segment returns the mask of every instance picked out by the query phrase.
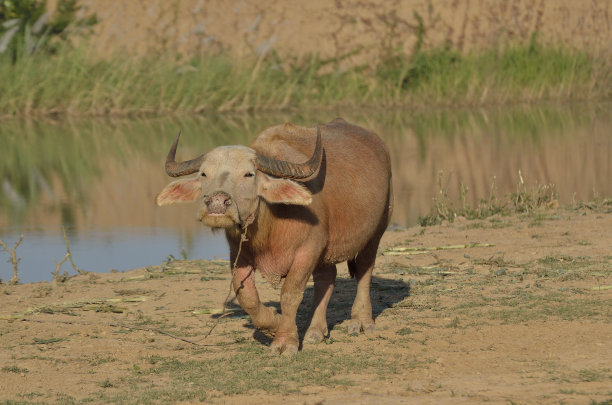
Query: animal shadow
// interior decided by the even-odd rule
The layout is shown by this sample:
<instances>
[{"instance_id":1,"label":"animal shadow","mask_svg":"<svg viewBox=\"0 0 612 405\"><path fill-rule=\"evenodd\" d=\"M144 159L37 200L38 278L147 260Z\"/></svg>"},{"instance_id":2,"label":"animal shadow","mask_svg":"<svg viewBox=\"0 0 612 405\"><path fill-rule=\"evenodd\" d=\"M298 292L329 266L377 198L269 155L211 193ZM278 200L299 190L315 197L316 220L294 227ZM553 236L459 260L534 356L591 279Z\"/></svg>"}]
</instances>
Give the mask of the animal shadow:
<instances>
[{"instance_id":1,"label":"animal shadow","mask_svg":"<svg viewBox=\"0 0 612 405\"><path fill-rule=\"evenodd\" d=\"M394 280L372 276L370 293L373 317L375 321L384 310L391 307L410 296L410 284L402 280ZM355 279L338 278L328 307L327 314L328 329L332 331L334 327L351 318L351 311L356 292L357 286ZM301 341L309 325L310 315L314 292L314 288L310 286L305 291L303 300L298 310L297 323ZM246 326L254 329L253 337L262 344L269 345L273 338L259 331L249 322ZM266 305L274 307L280 312L280 302L267 302Z\"/></svg>"}]
</instances>

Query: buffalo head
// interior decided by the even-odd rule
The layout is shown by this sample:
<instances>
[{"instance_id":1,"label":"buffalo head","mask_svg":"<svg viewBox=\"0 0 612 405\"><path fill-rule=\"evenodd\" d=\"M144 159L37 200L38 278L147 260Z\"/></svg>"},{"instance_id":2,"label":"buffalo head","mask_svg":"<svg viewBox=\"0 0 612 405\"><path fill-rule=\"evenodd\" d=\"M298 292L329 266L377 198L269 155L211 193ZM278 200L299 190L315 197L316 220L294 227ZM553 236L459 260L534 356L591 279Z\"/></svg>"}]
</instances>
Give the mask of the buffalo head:
<instances>
[{"instance_id":1,"label":"buffalo head","mask_svg":"<svg viewBox=\"0 0 612 405\"><path fill-rule=\"evenodd\" d=\"M279 160L262 154L247 146L224 146L218 147L194 159L176 163L175 158L180 132L172 144L166 160L165 168L168 176L177 177L197 173L196 176L177 180L170 183L157 195L156 201L159 206L180 202L189 202L201 199L202 203L198 216L205 225L215 228L229 228L237 225L242 226L248 217L254 214L261 198L272 204L283 204L306 205L311 203L312 195L306 187L293 180L303 180L312 176L319 168L322 155L321 134L317 127L317 139L313 154L309 160L303 163L296 163Z\"/></svg>"}]
</instances>

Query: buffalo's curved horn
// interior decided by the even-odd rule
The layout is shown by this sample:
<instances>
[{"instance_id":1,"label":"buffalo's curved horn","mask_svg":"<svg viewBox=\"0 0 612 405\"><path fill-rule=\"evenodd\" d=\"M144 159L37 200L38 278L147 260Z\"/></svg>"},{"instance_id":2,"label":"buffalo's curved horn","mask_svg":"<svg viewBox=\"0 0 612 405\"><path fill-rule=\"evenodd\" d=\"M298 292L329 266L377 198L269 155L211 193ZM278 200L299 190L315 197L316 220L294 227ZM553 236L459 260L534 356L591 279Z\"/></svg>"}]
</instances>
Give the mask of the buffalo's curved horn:
<instances>
[{"instance_id":1,"label":"buffalo's curved horn","mask_svg":"<svg viewBox=\"0 0 612 405\"><path fill-rule=\"evenodd\" d=\"M194 159L181 162L175 162L175 156L178 143L181 132L179 131L171 147L166 160L165 165L165 169L167 174L172 177L177 177L186 175L194 173L198 171L203 159L204 155L200 155L200 156Z\"/></svg>"},{"instance_id":2,"label":"buffalo's curved horn","mask_svg":"<svg viewBox=\"0 0 612 405\"><path fill-rule=\"evenodd\" d=\"M258 170L276 177L294 179L304 179L310 177L316 172L320 165L322 154L321 136L320 127L317 125L317 136L315 148L312 157L307 161L303 163L293 163L272 158L259 153L257 153L255 163Z\"/></svg>"}]
</instances>

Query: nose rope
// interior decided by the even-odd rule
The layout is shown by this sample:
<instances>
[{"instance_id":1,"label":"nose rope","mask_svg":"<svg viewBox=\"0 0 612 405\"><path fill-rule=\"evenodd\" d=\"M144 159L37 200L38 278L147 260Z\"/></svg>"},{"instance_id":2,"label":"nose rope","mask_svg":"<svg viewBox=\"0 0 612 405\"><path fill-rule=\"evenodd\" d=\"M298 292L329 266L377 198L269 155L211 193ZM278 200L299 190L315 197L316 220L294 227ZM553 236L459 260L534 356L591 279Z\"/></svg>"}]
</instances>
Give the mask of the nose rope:
<instances>
[{"instance_id":1,"label":"nose rope","mask_svg":"<svg viewBox=\"0 0 612 405\"><path fill-rule=\"evenodd\" d=\"M236 257L231 270L232 270L232 276L234 276L235 272L242 248L242 243L248 241L248 240L246 236L248 227L253 222L255 217L255 213L251 213L247 218L245 222L243 227L243 231L241 234L241 236Z\"/></svg>"},{"instance_id":2,"label":"nose rope","mask_svg":"<svg viewBox=\"0 0 612 405\"><path fill-rule=\"evenodd\" d=\"M219 323L221 319L225 317L226 312L227 308L227 304L229 300L233 290L232 286L234 277L236 272L237 265L241 252L243 243L248 241L247 232L248 226L252 224L254 220L255 216L255 212L252 212L247 218L242 228L243 228L241 235L237 254L231 269L232 276L230 280L230 284L228 293L225 299L224 299L221 313L215 322L209 330L204 337L201 338L198 342L203 341L208 338L215 328ZM248 275L249 277L254 270L252 268Z\"/></svg>"}]
</instances>

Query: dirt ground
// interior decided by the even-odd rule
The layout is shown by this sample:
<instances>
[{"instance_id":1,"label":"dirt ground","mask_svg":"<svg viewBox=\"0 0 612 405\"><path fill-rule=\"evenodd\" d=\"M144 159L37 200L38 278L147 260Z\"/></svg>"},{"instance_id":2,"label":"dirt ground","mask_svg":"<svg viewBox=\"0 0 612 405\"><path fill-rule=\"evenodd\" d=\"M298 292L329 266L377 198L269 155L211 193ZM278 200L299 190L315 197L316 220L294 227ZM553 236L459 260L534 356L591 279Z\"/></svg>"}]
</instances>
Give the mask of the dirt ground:
<instances>
[{"instance_id":1,"label":"dirt ground","mask_svg":"<svg viewBox=\"0 0 612 405\"><path fill-rule=\"evenodd\" d=\"M122 273L94 274L73 277L61 282L0 286L0 399L12 403L166 403L170 402L319 404L430 403L532 403L611 404L612 392L612 208L608 205L546 211L474 221L459 219L452 224L387 231L375 269L372 294L377 331L371 335L349 336L345 327L356 286L342 267L328 314L331 335L321 344L304 346L299 354L288 359L268 353L269 338L255 330L246 315L232 300L225 316L219 317L229 286L229 263L220 261L175 261ZM263 301L278 307L279 292L259 277L258 284ZM309 283L297 323L303 332L306 326L312 287ZM209 337L205 335L220 318Z\"/></svg>"},{"instance_id":2,"label":"dirt ground","mask_svg":"<svg viewBox=\"0 0 612 405\"><path fill-rule=\"evenodd\" d=\"M134 54L154 54L167 51L188 55L221 51L237 55L264 55L271 51L290 61L306 55L319 55L324 58L340 58L346 64L375 64L388 53L400 50L409 55L413 52L421 34L424 47L432 47L447 44L464 51L526 41L536 32L541 41L555 45L559 44L591 53L609 52L612 46L612 4L606 0L577 1L573 0L513 0L509 1L485 0L460 1L456 0L311 0L307 2L293 2L274 0L244 0L231 2L215 0L188 0L176 1L154 0L80 0L83 15L96 13L98 21L88 47L97 55L109 56L118 51ZM49 8L54 10L57 0L49 0Z\"/></svg>"}]
</instances>

